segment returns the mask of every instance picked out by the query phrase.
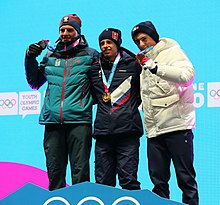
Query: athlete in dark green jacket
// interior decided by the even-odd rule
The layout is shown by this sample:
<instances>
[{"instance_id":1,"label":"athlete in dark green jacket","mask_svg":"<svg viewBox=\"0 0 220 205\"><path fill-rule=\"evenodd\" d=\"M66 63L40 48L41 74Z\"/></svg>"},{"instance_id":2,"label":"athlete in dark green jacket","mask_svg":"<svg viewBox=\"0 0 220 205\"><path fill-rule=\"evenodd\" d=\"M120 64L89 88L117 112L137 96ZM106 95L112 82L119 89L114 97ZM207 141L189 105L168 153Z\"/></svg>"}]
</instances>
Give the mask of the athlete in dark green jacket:
<instances>
[{"instance_id":1,"label":"athlete in dark green jacket","mask_svg":"<svg viewBox=\"0 0 220 205\"><path fill-rule=\"evenodd\" d=\"M92 64L98 59L98 52L89 47L83 35L81 35L81 19L76 15L69 14L63 17L60 23L60 36L56 48L47 46L50 51L47 53L39 65L36 58L47 45L47 41L41 41L35 44L31 44L28 48L25 59L25 65L26 77L29 84L33 89L39 89L46 81L48 84L39 120L39 124L45 124L44 145L49 181L49 190L53 190L66 186L66 169L69 157L71 166L72 184L74 184L85 181L89 181L89 162L91 146L92 100L90 90L88 74Z\"/></svg>"}]
</instances>

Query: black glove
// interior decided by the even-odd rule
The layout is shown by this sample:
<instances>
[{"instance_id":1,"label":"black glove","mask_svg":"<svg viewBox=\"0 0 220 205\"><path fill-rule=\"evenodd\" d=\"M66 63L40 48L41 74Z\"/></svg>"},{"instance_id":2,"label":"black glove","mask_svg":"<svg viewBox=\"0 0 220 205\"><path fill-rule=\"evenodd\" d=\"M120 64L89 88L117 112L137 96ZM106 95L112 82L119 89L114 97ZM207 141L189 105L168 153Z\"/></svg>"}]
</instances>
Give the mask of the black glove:
<instances>
[{"instance_id":1,"label":"black glove","mask_svg":"<svg viewBox=\"0 0 220 205\"><path fill-rule=\"evenodd\" d=\"M32 57L36 57L40 55L42 51L46 48L46 43L43 39L42 41L37 42L39 43L32 44L28 47L27 51L27 55Z\"/></svg>"}]
</instances>

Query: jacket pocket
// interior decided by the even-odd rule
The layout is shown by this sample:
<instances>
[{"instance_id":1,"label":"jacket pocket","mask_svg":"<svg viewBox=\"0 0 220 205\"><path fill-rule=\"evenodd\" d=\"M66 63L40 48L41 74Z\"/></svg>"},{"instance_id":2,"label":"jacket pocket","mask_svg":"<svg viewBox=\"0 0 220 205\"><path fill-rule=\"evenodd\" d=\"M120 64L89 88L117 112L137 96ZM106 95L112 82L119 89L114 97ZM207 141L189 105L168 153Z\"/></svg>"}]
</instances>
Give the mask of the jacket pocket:
<instances>
[{"instance_id":1,"label":"jacket pocket","mask_svg":"<svg viewBox=\"0 0 220 205\"><path fill-rule=\"evenodd\" d=\"M80 99L80 103L81 107L84 107L83 98L85 97L86 87L88 86L84 85L82 87Z\"/></svg>"},{"instance_id":2,"label":"jacket pocket","mask_svg":"<svg viewBox=\"0 0 220 205\"><path fill-rule=\"evenodd\" d=\"M164 108L168 107L178 101L179 101L179 95L175 94L176 95L173 95L161 98L156 99L152 99L152 106L157 107L164 107Z\"/></svg>"},{"instance_id":3,"label":"jacket pocket","mask_svg":"<svg viewBox=\"0 0 220 205\"><path fill-rule=\"evenodd\" d=\"M176 125L177 121L181 119L181 113L179 107L179 95L176 94L174 95L158 99L153 99L152 101L152 105L154 120L157 125L158 129L165 129L172 126Z\"/></svg>"}]
</instances>

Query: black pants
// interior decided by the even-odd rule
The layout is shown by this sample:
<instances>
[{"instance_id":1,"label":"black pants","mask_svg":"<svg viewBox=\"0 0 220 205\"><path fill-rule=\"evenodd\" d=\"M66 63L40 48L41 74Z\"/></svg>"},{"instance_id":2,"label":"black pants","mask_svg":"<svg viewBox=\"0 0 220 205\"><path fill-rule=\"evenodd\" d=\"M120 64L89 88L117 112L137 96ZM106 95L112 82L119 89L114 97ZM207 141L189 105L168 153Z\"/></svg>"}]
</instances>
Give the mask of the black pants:
<instances>
[{"instance_id":1,"label":"black pants","mask_svg":"<svg viewBox=\"0 0 220 205\"><path fill-rule=\"evenodd\" d=\"M193 134L191 130L185 130L183 131L178 131L169 133L153 138L148 139L148 152L148 165L150 177L154 185L154 187L152 191L162 197L169 198L169 187L168 182L170 178L170 170L171 160L173 162L176 174L178 186L182 191L182 202L191 205L198 205L198 195L197 184L195 178L196 174L193 165L193 160L194 156L193 151Z\"/></svg>"},{"instance_id":2,"label":"black pants","mask_svg":"<svg viewBox=\"0 0 220 205\"><path fill-rule=\"evenodd\" d=\"M92 141L91 134L91 124L65 124L61 125L57 124L53 124L51 125L46 125L45 127L44 144L44 148L49 181L49 190L53 190L61 188L66 186L66 170L68 162L68 158L69 156L71 170L72 184L74 184L90 180L89 165L91 146Z\"/></svg>"},{"instance_id":3,"label":"black pants","mask_svg":"<svg viewBox=\"0 0 220 205\"><path fill-rule=\"evenodd\" d=\"M139 137L133 137L118 135L120 136L110 136L106 137L104 136L96 139L95 150L95 175L96 183L112 186L116 186L116 176L118 173L119 182L120 186L124 189L132 190L136 190L140 189L140 182L137 181L137 175L139 159L139 150L140 142Z\"/></svg>"}]
</instances>

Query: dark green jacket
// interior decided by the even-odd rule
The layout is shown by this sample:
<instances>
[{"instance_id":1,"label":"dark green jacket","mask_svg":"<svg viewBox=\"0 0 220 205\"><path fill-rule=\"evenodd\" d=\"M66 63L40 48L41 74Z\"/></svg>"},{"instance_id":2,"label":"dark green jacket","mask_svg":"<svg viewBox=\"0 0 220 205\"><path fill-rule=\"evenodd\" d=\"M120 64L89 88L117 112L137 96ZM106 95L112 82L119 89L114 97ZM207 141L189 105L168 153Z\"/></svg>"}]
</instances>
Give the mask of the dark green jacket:
<instances>
[{"instance_id":1,"label":"dark green jacket","mask_svg":"<svg viewBox=\"0 0 220 205\"><path fill-rule=\"evenodd\" d=\"M92 123L92 98L90 92L90 85L88 77L88 73L92 65L98 59L98 53L96 50L89 48L84 38L82 37L80 44L75 47L71 47L71 49L64 52L62 43L59 42L54 52L48 52L41 62L39 67L36 58L26 56L25 61L26 77L29 84L33 89L38 89L47 81L48 84L39 120L39 124L56 123L60 124L67 123Z\"/></svg>"}]
</instances>

